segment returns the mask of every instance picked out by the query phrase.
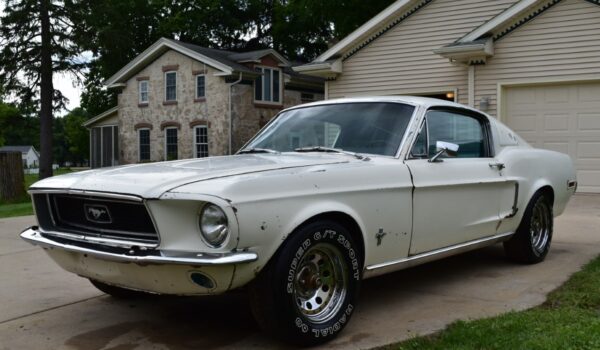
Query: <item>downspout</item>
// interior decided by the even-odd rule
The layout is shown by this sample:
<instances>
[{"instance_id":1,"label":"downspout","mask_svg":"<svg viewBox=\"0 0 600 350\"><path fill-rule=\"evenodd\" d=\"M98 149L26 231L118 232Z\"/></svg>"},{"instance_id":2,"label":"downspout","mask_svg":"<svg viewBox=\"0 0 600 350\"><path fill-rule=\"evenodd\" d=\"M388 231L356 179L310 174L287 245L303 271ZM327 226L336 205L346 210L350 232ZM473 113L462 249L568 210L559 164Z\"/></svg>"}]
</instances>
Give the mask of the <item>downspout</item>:
<instances>
[{"instance_id":1,"label":"downspout","mask_svg":"<svg viewBox=\"0 0 600 350\"><path fill-rule=\"evenodd\" d=\"M469 64L468 69L468 106L474 108L475 106L475 67L473 64Z\"/></svg>"},{"instance_id":2,"label":"downspout","mask_svg":"<svg viewBox=\"0 0 600 350\"><path fill-rule=\"evenodd\" d=\"M241 82L242 80L242 74L240 71L239 75L239 79L234 82L229 84L229 141L228 152L230 156L232 153L232 146L233 130L232 125L233 121L232 110L232 90L233 86Z\"/></svg>"}]
</instances>

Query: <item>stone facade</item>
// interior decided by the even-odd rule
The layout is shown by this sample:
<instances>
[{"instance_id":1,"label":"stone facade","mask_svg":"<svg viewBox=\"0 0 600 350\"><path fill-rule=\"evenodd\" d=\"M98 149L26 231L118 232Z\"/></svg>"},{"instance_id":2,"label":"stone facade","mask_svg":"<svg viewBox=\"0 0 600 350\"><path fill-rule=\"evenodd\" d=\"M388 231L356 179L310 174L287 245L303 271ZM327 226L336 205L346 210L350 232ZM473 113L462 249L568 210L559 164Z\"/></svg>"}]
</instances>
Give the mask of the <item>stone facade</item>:
<instances>
[{"instance_id":1,"label":"stone facade","mask_svg":"<svg viewBox=\"0 0 600 350\"><path fill-rule=\"evenodd\" d=\"M213 75L218 71L175 51L168 51L126 82L126 86L118 97L119 113L120 155L122 164L138 162L139 158L137 128L142 127L150 128L150 143L151 161L165 161L165 134L164 127L171 125L178 127L178 159L193 157L193 126L203 122L209 126L209 154L214 155L226 154L228 150L228 87L223 78ZM165 70L175 70L177 74L177 103L165 102ZM195 100L196 76L199 72L205 75L206 97L200 100ZM149 102L144 105L139 104L138 82L146 79L149 83Z\"/></svg>"},{"instance_id":2,"label":"stone facade","mask_svg":"<svg viewBox=\"0 0 600 350\"><path fill-rule=\"evenodd\" d=\"M193 158L194 125L208 125L209 156L225 155L229 153L229 87L232 81L226 81L225 77L214 74L220 71L173 50L169 50L127 80L118 97L119 164L139 163L138 129L145 128L150 129L150 161L165 161L165 127L178 127L178 159ZM302 103L300 91L283 89L282 105L263 105L255 103L253 82L245 80L232 86L232 112L233 126L232 149L234 153L282 109ZM165 71L177 71L177 102L165 102ZM205 74L206 97L202 99L195 99L197 74ZM140 104L138 86L141 80L147 80L149 84L148 92L149 100L147 104ZM260 63L269 66L274 65L273 58L266 56ZM323 100L323 93L308 92L316 100Z\"/></svg>"},{"instance_id":3,"label":"stone facade","mask_svg":"<svg viewBox=\"0 0 600 350\"><path fill-rule=\"evenodd\" d=\"M232 108L233 124L233 138L232 142L234 152L239 149L249 140L281 110L287 108L304 103L309 102L308 100L302 101L302 92L293 90L285 89L283 93L283 104L279 106L269 106L254 103L254 86L251 84L241 84L233 87L233 104ZM304 94L309 94L315 102L323 99L323 94L310 92Z\"/></svg>"}]
</instances>

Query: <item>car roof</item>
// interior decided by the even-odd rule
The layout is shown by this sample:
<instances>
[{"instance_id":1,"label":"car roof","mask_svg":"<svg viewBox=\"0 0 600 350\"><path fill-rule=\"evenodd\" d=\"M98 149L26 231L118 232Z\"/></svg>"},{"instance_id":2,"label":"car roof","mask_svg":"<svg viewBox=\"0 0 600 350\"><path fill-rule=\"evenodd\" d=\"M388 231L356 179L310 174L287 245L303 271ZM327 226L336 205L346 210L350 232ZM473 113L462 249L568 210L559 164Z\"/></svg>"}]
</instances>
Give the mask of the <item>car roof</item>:
<instances>
[{"instance_id":1,"label":"car roof","mask_svg":"<svg viewBox=\"0 0 600 350\"><path fill-rule=\"evenodd\" d=\"M459 108L474 111L484 115L486 114L473 108L457 103L445 100L416 96L367 96L363 97L357 97L333 99L314 102L300 105L289 108L287 110L312 106L346 103L369 102L381 102L404 103L420 106L427 108L433 106L442 106Z\"/></svg>"}]
</instances>

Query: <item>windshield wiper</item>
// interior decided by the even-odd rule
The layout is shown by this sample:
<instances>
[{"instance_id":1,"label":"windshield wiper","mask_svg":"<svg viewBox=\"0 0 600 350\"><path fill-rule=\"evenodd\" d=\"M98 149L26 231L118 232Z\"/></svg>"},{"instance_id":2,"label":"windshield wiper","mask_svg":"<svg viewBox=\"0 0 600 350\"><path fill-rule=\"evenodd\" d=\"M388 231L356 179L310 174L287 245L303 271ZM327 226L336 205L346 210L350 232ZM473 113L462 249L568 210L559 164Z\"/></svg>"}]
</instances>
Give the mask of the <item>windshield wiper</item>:
<instances>
[{"instance_id":1,"label":"windshield wiper","mask_svg":"<svg viewBox=\"0 0 600 350\"><path fill-rule=\"evenodd\" d=\"M355 152L346 151L342 149L335 148L322 146L314 146L312 147L307 147L297 148L293 150L296 152L319 152L338 153L343 154L350 155L358 159L364 160L366 161L370 160L370 158Z\"/></svg>"},{"instance_id":2,"label":"windshield wiper","mask_svg":"<svg viewBox=\"0 0 600 350\"><path fill-rule=\"evenodd\" d=\"M261 153L269 153L273 154L277 154L281 153L275 150L263 148L245 148L247 149L243 149L237 152L239 154Z\"/></svg>"}]
</instances>

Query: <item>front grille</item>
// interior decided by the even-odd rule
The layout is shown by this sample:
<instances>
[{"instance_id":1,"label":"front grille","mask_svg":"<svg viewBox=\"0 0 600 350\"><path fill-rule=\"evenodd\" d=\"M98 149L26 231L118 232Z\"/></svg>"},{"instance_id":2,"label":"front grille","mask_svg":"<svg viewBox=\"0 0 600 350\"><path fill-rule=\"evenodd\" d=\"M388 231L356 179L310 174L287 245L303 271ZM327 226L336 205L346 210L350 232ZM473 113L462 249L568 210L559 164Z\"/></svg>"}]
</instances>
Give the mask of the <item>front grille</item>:
<instances>
[{"instance_id":1,"label":"front grille","mask_svg":"<svg viewBox=\"0 0 600 350\"><path fill-rule=\"evenodd\" d=\"M151 218L145 205L140 202L91 196L56 193L54 194L34 194L34 202L40 226L46 231L54 231L64 233L69 233L92 237L153 244L158 242L158 235Z\"/></svg>"}]
</instances>

